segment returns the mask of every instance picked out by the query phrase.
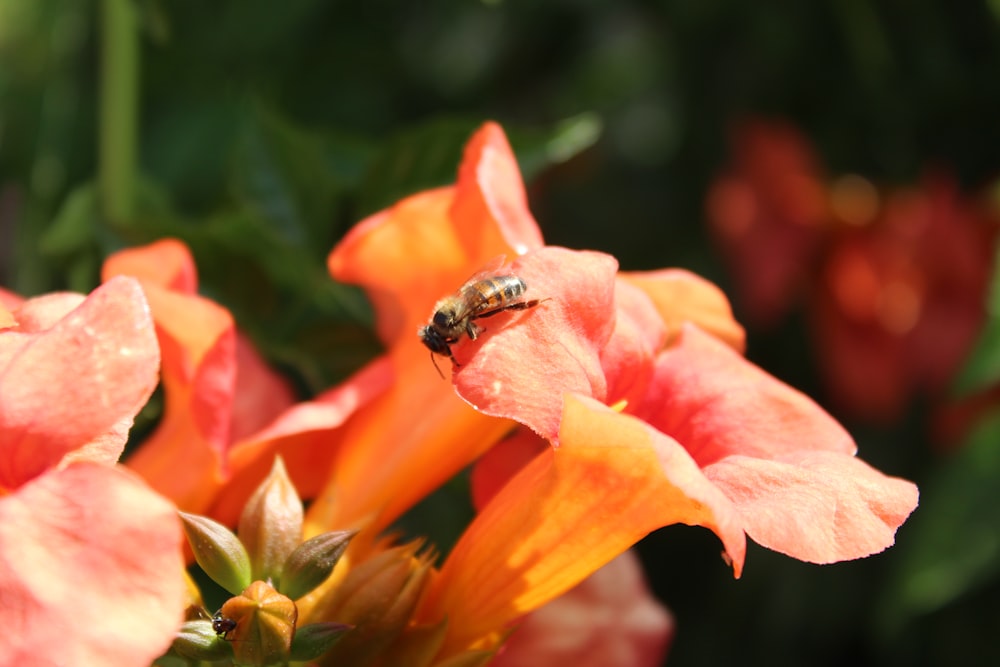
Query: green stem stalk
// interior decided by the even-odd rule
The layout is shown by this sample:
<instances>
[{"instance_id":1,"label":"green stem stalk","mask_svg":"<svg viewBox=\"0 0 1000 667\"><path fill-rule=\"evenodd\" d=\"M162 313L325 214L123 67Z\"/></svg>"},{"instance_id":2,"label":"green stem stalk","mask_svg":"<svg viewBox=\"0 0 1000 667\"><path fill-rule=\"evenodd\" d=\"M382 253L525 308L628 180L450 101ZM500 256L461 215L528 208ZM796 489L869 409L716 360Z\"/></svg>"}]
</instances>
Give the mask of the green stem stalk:
<instances>
[{"instance_id":1,"label":"green stem stalk","mask_svg":"<svg viewBox=\"0 0 1000 667\"><path fill-rule=\"evenodd\" d=\"M132 221L134 210L138 101L138 73L139 53L136 9L132 0L102 0L102 32L99 113L98 189L102 213L112 225L125 225Z\"/></svg>"}]
</instances>

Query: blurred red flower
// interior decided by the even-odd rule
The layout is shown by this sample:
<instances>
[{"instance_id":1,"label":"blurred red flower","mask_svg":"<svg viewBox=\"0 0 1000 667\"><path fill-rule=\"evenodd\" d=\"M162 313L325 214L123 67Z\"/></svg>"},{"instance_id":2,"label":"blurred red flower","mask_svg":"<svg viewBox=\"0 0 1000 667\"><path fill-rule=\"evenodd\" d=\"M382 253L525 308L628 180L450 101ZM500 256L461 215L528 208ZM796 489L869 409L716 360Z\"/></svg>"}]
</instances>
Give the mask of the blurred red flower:
<instances>
[{"instance_id":1,"label":"blurred red flower","mask_svg":"<svg viewBox=\"0 0 1000 667\"><path fill-rule=\"evenodd\" d=\"M963 198L950 178L940 173L927 176L919 186L882 192L867 180L851 174L834 179L825 176L813 149L802 135L788 124L751 121L741 124L734 137L732 162L711 187L707 202L708 218L732 275L741 305L756 326L771 327L794 306L806 310L820 370L832 403L847 414L884 424L898 419L914 398L921 395L939 406L947 403L946 390L984 323L986 291L1000 215L978 201Z\"/></svg>"}]
</instances>

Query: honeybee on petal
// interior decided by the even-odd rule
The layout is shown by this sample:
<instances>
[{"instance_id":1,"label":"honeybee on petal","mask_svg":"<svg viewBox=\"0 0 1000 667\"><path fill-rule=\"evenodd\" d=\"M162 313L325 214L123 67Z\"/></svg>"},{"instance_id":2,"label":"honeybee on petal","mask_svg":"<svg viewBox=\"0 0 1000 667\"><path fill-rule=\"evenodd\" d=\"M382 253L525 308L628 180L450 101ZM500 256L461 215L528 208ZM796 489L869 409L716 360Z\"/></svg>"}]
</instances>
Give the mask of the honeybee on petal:
<instances>
[{"instance_id":1,"label":"honeybee on petal","mask_svg":"<svg viewBox=\"0 0 1000 667\"><path fill-rule=\"evenodd\" d=\"M431 359L440 375L444 377L434 358L435 354L450 358L454 366L459 366L452 353L451 346L459 341L464 334L473 340L484 330L474 321L506 311L531 309L543 300L538 299L526 300L522 299L528 287L523 279L515 275L490 275L488 270L473 277L454 293L438 301L428 324L421 328L418 333L423 343L431 352Z\"/></svg>"}]
</instances>

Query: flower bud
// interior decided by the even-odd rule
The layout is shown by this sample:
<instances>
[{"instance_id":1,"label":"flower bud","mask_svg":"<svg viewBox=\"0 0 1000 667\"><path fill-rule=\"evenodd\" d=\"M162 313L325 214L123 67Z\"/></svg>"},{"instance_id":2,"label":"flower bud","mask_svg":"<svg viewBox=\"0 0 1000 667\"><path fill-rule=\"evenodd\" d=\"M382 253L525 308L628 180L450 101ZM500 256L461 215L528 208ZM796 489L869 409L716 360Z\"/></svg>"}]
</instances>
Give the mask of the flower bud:
<instances>
[{"instance_id":1,"label":"flower bud","mask_svg":"<svg viewBox=\"0 0 1000 667\"><path fill-rule=\"evenodd\" d=\"M237 532L250 557L253 580L271 581L276 586L280 583L281 567L289 556L302 541L303 505L288 476L281 458L276 457L270 473L247 502L241 515Z\"/></svg>"},{"instance_id":2,"label":"flower bud","mask_svg":"<svg viewBox=\"0 0 1000 667\"><path fill-rule=\"evenodd\" d=\"M328 622L304 625L297 628L291 647L291 660L296 661L305 661L314 660L330 650L337 641L347 632L351 630L353 626L340 623Z\"/></svg>"},{"instance_id":3,"label":"flower bud","mask_svg":"<svg viewBox=\"0 0 1000 667\"><path fill-rule=\"evenodd\" d=\"M188 659L210 661L223 659L232 655L231 650L223 638L214 631L212 621L203 619L184 622L176 634L171 648L175 653Z\"/></svg>"},{"instance_id":4,"label":"flower bud","mask_svg":"<svg viewBox=\"0 0 1000 667\"><path fill-rule=\"evenodd\" d=\"M248 586L251 581L250 561L246 550L241 542L228 528L209 518L183 512L179 512L186 535L199 565L209 577L232 594L237 594Z\"/></svg>"},{"instance_id":5,"label":"flower bud","mask_svg":"<svg viewBox=\"0 0 1000 667\"><path fill-rule=\"evenodd\" d=\"M326 580L345 551L356 531L333 531L316 536L298 546L291 554L282 567L281 588L282 593L295 600L310 592Z\"/></svg>"},{"instance_id":6,"label":"flower bud","mask_svg":"<svg viewBox=\"0 0 1000 667\"><path fill-rule=\"evenodd\" d=\"M222 607L219 616L226 621L226 639L230 640L236 664L261 666L270 665L282 665L288 662L297 619L297 610L294 602L263 581L255 581L241 594L226 601Z\"/></svg>"},{"instance_id":7,"label":"flower bud","mask_svg":"<svg viewBox=\"0 0 1000 667\"><path fill-rule=\"evenodd\" d=\"M370 558L348 572L343 581L319 601L309 614L311 619L332 619L354 625L354 630L348 634L317 662L324 665L342 665L367 664L397 640L407 626L429 578L431 566L429 558L414 555L421 545L414 543L386 550Z\"/></svg>"}]
</instances>

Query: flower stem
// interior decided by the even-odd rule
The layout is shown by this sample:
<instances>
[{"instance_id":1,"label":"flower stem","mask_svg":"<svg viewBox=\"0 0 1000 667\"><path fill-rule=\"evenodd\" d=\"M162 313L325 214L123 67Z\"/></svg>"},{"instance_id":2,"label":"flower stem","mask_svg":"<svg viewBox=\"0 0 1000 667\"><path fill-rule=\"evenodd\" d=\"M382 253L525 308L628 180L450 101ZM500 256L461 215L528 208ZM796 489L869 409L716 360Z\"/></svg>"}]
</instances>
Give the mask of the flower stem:
<instances>
[{"instance_id":1,"label":"flower stem","mask_svg":"<svg viewBox=\"0 0 1000 667\"><path fill-rule=\"evenodd\" d=\"M138 96L138 67L139 59L136 9L132 0L102 0L101 86L100 93L98 186L102 212L112 224L127 224L133 216Z\"/></svg>"}]
</instances>

